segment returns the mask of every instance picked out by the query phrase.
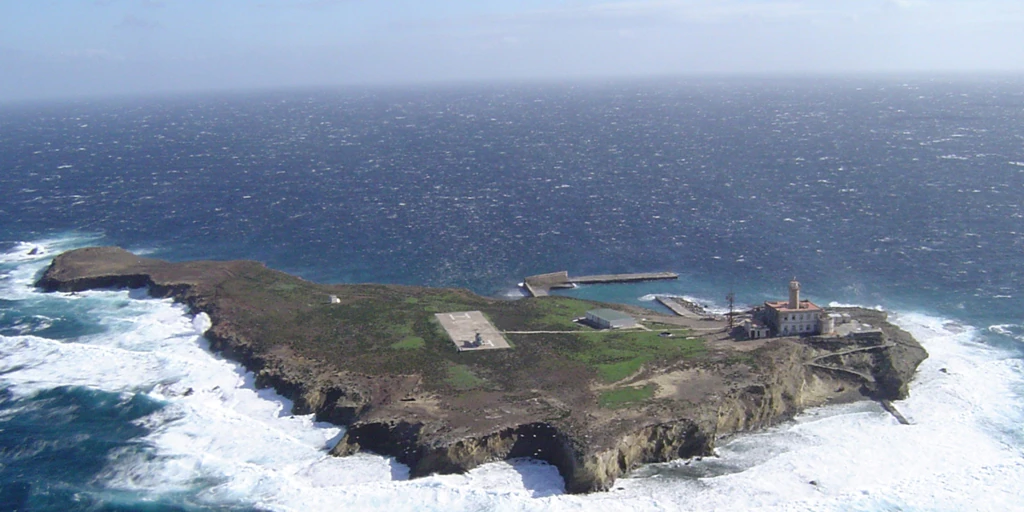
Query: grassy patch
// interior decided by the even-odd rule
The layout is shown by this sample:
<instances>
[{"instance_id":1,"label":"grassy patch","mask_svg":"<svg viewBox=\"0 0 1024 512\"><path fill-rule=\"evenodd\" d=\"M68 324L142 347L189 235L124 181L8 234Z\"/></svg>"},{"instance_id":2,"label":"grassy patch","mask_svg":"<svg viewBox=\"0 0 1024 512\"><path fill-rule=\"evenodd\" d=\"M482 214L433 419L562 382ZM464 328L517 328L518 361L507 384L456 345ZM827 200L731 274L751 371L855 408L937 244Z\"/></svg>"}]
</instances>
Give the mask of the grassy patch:
<instances>
[{"instance_id":1,"label":"grassy patch","mask_svg":"<svg viewBox=\"0 0 1024 512\"><path fill-rule=\"evenodd\" d=\"M654 396L655 387L652 383L642 387L625 387L607 391L602 393L599 397L599 405L606 408L615 409L625 407L632 404L644 401Z\"/></svg>"},{"instance_id":2,"label":"grassy patch","mask_svg":"<svg viewBox=\"0 0 1024 512\"><path fill-rule=\"evenodd\" d=\"M566 297L546 297L504 301L482 298L464 290L378 285L316 285L255 264L239 264L231 269L235 274L217 285L216 305L237 324L240 334L250 340L258 354L282 345L299 356L320 361L337 369L376 375L422 375L424 388L447 392L508 389L540 389L558 392L598 379L605 382L618 382L644 367L656 367L705 352L702 340L685 337L683 331L670 338L658 338L657 332L631 331L596 331L571 322L589 310L607 305ZM498 329L510 331L552 330L573 332L561 334L510 335L516 349L469 353L458 353L437 321L433 313L480 310ZM328 295L338 295L340 303L328 304Z\"/></svg>"},{"instance_id":3,"label":"grassy patch","mask_svg":"<svg viewBox=\"0 0 1024 512\"><path fill-rule=\"evenodd\" d=\"M529 302L530 310L530 322L520 330L582 330L587 328L573 322L575 318L583 317L588 310L595 309L595 305L589 302L566 297L546 297L535 299Z\"/></svg>"},{"instance_id":4,"label":"grassy patch","mask_svg":"<svg viewBox=\"0 0 1024 512\"><path fill-rule=\"evenodd\" d=\"M754 369L758 368L758 359L754 354L748 353L734 353L726 359L725 363L729 365L738 364L746 365Z\"/></svg>"},{"instance_id":5,"label":"grassy patch","mask_svg":"<svg viewBox=\"0 0 1024 512\"><path fill-rule=\"evenodd\" d=\"M606 382L617 382L635 373L649 358L641 356L628 359L612 363L597 364L596 366L599 376Z\"/></svg>"},{"instance_id":6,"label":"grassy patch","mask_svg":"<svg viewBox=\"0 0 1024 512\"><path fill-rule=\"evenodd\" d=\"M642 324L653 330L658 330L659 332L665 330L671 331L674 335L678 335L683 332L679 325L670 324L658 322L646 321L642 322Z\"/></svg>"},{"instance_id":7,"label":"grassy patch","mask_svg":"<svg viewBox=\"0 0 1024 512\"><path fill-rule=\"evenodd\" d=\"M707 352L702 339L680 336L660 337L657 332L640 331L614 332L596 333L584 336L578 336L580 342L571 346L570 357L595 368L600 378L606 382L616 382L634 373L644 364L651 361L698 357Z\"/></svg>"},{"instance_id":8,"label":"grassy patch","mask_svg":"<svg viewBox=\"0 0 1024 512\"><path fill-rule=\"evenodd\" d=\"M282 292L289 292L294 290L298 287L295 283L281 282L275 282L270 286L271 290Z\"/></svg>"},{"instance_id":9,"label":"grassy patch","mask_svg":"<svg viewBox=\"0 0 1024 512\"><path fill-rule=\"evenodd\" d=\"M383 324L384 329L385 329L396 337L408 337L414 335L414 329L411 321L391 320Z\"/></svg>"},{"instance_id":10,"label":"grassy patch","mask_svg":"<svg viewBox=\"0 0 1024 512\"><path fill-rule=\"evenodd\" d=\"M416 336L408 336L401 340L391 345L391 348L403 350L410 350L421 349L426 346L426 342L422 337Z\"/></svg>"},{"instance_id":11,"label":"grassy patch","mask_svg":"<svg viewBox=\"0 0 1024 512\"><path fill-rule=\"evenodd\" d=\"M442 289L423 294L416 298L416 303L407 303L417 309L431 313L437 313L480 309L470 304L466 299L469 298L463 293L458 291Z\"/></svg>"},{"instance_id":12,"label":"grassy patch","mask_svg":"<svg viewBox=\"0 0 1024 512\"><path fill-rule=\"evenodd\" d=\"M464 390L472 389L481 386L485 381L474 374L467 366L459 364L450 364L447 369L447 374L446 383L457 389Z\"/></svg>"}]
</instances>

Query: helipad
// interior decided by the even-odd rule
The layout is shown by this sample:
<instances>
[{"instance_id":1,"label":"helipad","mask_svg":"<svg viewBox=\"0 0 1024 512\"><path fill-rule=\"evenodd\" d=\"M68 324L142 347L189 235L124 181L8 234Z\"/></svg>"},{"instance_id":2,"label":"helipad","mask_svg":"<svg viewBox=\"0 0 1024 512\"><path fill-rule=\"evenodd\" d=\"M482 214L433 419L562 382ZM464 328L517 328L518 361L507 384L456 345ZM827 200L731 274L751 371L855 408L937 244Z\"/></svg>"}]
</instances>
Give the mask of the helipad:
<instances>
[{"instance_id":1,"label":"helipad","mask_svg":"<svg viewBox=\"0 0 1024 512\"><path fill-rule=\"evenodd\" d=\"M459 351L466 351L500 349L506 349L511 348L507 341L503 336L480 311L440 313L435 315L454 343ZM477 334L479 334L479 343L477 343Z\"/></svg>"}]
</instances>

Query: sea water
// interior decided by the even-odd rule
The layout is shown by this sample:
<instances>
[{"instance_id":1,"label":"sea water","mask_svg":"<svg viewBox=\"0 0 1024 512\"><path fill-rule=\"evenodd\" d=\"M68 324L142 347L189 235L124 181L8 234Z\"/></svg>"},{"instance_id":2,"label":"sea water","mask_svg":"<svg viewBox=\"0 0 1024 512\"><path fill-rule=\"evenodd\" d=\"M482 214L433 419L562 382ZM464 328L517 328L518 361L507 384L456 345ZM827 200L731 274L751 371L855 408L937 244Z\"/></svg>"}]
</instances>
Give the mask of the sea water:
<instances>
[{"instance_id":1,"label":"sea water","mask_svg":"<svg viewBox=\"0 0 1024 512\"><path fill-rule=\"evenodd\" d=\"M329 510L337 509L553 510L1003 510L1024 509L1024 383L1021 266L1024 165L1023 82L996 78L975 80L772 80L263 94L9 106L0 111L0 241L0 510ZM556 469L540 461L520 460L484 465L466 474L409 479L407 467L371 453L336 459L325 454L345 430L290 413L291 404L271 390L254 388L252 374L210 352L203 336L210 319L136 289L43 294L31 285L54 255L69 248L113 244L161 259L251 258L314 280L466 286L482 294L511 297L525 274L566 269L573 273L672 270L682 275L676 282L581 287L566 294L658 308L652 294L681 295L721 310L730 291L743 306L782 295L795 274L813 301L884 308L930 352L899 407L913 425L900 425L872 402L817 408L763 431L719 439L716 457L643 466L606 493L568 496Z\"/></svg>"}]
</instances>

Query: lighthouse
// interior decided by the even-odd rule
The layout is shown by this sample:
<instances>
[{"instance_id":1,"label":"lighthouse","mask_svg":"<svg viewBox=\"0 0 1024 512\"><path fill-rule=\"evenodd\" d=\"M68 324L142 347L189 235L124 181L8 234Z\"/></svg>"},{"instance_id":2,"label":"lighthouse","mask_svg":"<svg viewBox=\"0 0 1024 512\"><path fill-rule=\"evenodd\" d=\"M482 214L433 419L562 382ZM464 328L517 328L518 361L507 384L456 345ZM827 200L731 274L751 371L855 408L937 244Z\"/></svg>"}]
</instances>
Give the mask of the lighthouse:
<instances>
[{"instance_id":1,"label":"lighthouse","mask_svg":"<svg viewBox=\"0 0 1024 512\"><path fill-rule=\"evenodd\" d=\"M800 284L795 278L789 282L789 294L788 301L766 301L760 318L771 330L773 336L799 336L820 334L827 325L823 325L823 309L810 301L800 301Z\"/></svg>"},{"instance_id":2,"label":"lighthouse","mask_svg":"<svg viewBox=\"0 0 1024 512\"><path fill-rule=\"evenodd\" d=\"M788 309L796 310L800 308L800 283L795 278L789 282L789 298Z\"/></svg>"}]
</instances>

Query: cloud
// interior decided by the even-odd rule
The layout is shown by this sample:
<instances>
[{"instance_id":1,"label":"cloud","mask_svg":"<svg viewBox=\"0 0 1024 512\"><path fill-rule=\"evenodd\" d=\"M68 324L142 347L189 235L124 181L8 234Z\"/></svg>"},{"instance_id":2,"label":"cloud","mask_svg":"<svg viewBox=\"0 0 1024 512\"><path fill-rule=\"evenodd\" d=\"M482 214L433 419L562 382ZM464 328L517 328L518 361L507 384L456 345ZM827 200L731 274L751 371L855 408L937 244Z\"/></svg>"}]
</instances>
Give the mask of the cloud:
<instances>
[{"instance_id":1,"label":"cloud","mask_svg":"<svg viewBox=\"0 0 1024 512\"><path fill-rule=\"evenodd\" d=\"M905 9L923 6L927 3L923 0L886 0L886 3L893 6Z\"/></svg>"},{"instance_id":2,"label":"cloud","mask_svg":"<svg viewBox=\"0 0 1024 512\"><path fill-rule=\"evenodd\" d=\"M332 8L341 5L352 3L356 0L312 0L298 1L290 0L282 2L278 1L261 2L254 4L255 7L260 8L299 9L297 10L316 10Z\"/></svg>"},{"instance_id":3,"label":"cloud","mask_svg":"<svg viewBox=\"0 0 1024 512\"><path fill-rule=\"evenodd\" d=\"M65 60L80 61L124 61L124 56L115 54L106 49L94 48L80 48L78 49L73 49L60 52L59 57Z\"/></svg>"},{"instance_id":4,"label":"cloud","mask_svg":"<svg viewBox=\"0 0 1024 512\"><path fill-rule=\"evenodd\" d=\"M622 0L598 2L585 5L571 4L565 6L540 9L490 18L495 19L502 18L507 20L532 21L542 20L555 21L616 20L620 21L657 19L664 21L716 23L738 19L774 21L811 17L838 11L834 4L812 2L805 0L766 0L754 2L741 0Z\"/></svg>"},{"instance_id":5,"label":"cloud","mask_svg":"<svg viewBox=\"0 0 1024 512\"><path fill-rule=\"evenodd\" d=\"M146 8L162 8L167 5L161 0L136 0L131 2ZM122 3L118 0L93 0L93 4L97 6L103 7L115 4L116 3Z\"/></svg>"},{"instance_id":6,"label":"cloud","mask_svg":"<svg viewBox=\"0 0 1024 512\"><path fill-rule=\"evenodd\" d=\"M153 30L159 28L160 24L157 22L138 17L130 14L129 15L125 15L119 23L115 25L115 28L131 30Z\"/></svg>"},{"instance_id":7,"label":"cloud","mask_svg":"<svg viewBox=\"0 0 1024 512\"><path fill-rule=\"evenodd\" d=\"M833 23L893 16L897 11L900 16L929 23L959 24L968 23L1004 23L1011 20L1019 22L1024 14L1024 2L1018 0L736 0L607 0L587 3L569 2L506 14L478 16L474 19L450 19L446 21L487 24L517 23L522 24L553 23L605 23L625 25L640 23L667 24L698 24L717 25L735 23L786 23L790 22Z\"/></svg>"},{"instance_id":8,"label":"cloud","mask_svg":"<svg viewBox=\"0 0 1024 512\"><path fill-rule=\"evenodd\" d=\"M597 4L581 9L581 14L619 17L623 16L632 17L667 16L682 20L714 22L738 18L784 19L804 16L824 12L823 8L810 6L807 2L784 1L745 2L733 0L716 1L704 0L666 0L661 1L644 1L610 2Z\"/></svg>"}]
</instances>

